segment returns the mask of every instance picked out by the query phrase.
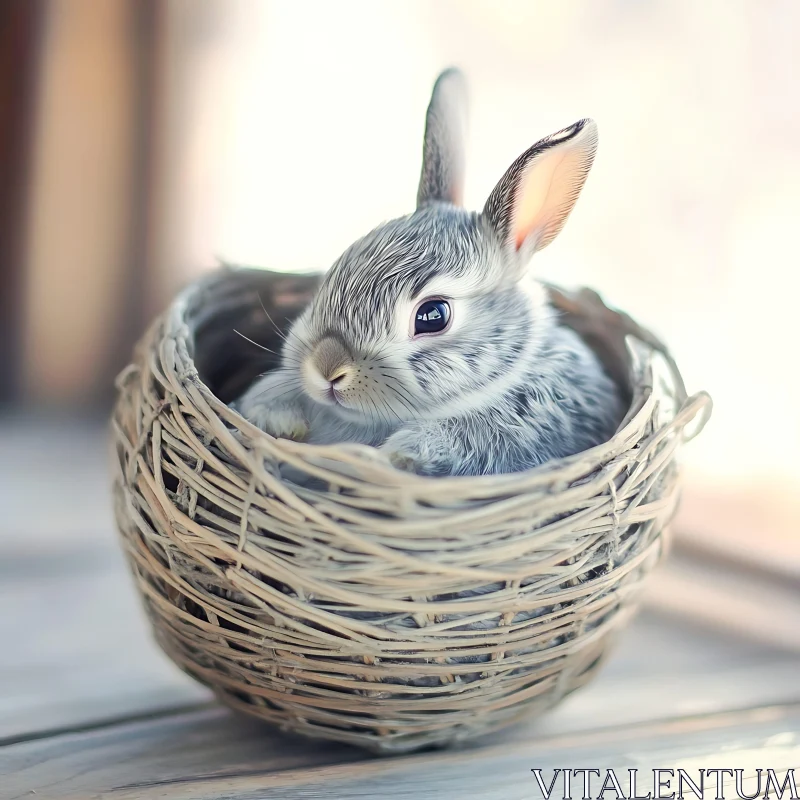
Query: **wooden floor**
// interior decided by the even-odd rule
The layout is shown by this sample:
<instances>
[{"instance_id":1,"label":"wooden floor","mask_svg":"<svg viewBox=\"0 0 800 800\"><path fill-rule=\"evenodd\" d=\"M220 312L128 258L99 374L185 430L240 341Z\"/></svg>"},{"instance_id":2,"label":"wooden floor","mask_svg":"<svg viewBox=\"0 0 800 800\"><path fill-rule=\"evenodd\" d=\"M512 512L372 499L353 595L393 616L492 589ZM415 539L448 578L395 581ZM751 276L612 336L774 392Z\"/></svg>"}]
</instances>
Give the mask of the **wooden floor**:
<instances>
[{"instance_id":1,"label":"wooden floor","mask_svg":"<svg viewBox=\"0 0 800 800\"><path fill-rule=\"evenodd\" d=\"M459 749L390 759L374 758L347 746L304 741L232 714L215 704L207 692L175 669L152 643L117 544L110 517L103 429L94 424L61 421L35 425L24 419L0 420L0 798L227 798L484 798L502 800L542 797L530 770L587 767L624 769L756 767L784 770L800 765L800 615L792 601L800 592L791 575L763 582L769 599L746 605L751 576L708 566L680 546L655 578L647 607L620 639L617 650L596 681L547 716ZM722 631L715 605L725 607L725 597L742 612ZM705 614L688 616L686 596L701 588ZM747 615L766 606L764 619Z\"/></svg>"}]
</instances>

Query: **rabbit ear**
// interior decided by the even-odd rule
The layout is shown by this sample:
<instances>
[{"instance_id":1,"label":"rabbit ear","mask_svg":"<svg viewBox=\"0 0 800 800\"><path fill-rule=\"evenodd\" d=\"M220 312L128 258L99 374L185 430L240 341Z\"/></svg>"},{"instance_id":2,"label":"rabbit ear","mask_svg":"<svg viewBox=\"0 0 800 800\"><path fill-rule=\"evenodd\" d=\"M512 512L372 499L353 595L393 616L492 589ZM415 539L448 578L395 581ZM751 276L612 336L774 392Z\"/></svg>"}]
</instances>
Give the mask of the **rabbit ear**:
<instances>
[{"instance_id":1,"label":"rabbit ear","mask_svg":"<svg viewBox=\"0 0 800 800\"><path fill-rule=\"evenodd\" d=\"M515 161L492 192L484 209L484 214L509 250L519 253L524 260L549 244L561 230L574 206L585 182L596 152L598 137L596 124L591 119L585 119L536 143Z\"/></svg>"},{"instance_id":2,"label":"rabbit ear","mask_svg":"<svg viewBox=\"0 0 800 800\"><path fill-rule=\"evenodd\" d=\"M462 72L452 67L440 74L434 86L427 112L423 151L423 163L417 198L418 208L430 202L443 202L461 205L463 192L467 106L466 85Z\"/></svg>"}]
</instances>

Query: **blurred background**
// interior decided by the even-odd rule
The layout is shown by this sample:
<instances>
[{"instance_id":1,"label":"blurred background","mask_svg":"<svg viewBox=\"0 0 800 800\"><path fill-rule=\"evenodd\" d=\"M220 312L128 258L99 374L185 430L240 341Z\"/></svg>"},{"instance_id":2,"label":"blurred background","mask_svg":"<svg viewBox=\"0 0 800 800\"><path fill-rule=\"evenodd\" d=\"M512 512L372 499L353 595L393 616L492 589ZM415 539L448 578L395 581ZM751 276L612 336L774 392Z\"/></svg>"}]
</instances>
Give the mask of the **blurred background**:
<instances>
[{"instance_id":1,"label":"blurred background","mask_svg":"<svg viewBox=\"0 0 800 800\"><path fill-rule=\"evenodd\" d=\"M669 557L648 583L643 605L599 679L530 729L537 736L797 703L800 665L800 419L796 298L800 287L796 234L800 211L800 2L793 0L295 0L0 0L0 776L4 755L21 765L19 796L37 786L50 798L62 775L89 783L69 796L100 796L89 765L103 763L111 787L161 776L183 791L188 776L244 764L245 775L257 776L274 744L208 706L209 693L173 667L153 642L114 531L106 440L114 381L144 328L181 286L222 260L279 270L325 270L351 241L387 218L407 213L415 204L425 110L435 76L445 66L460 65L472 86L466 203L478 209L509 164L534 141L587 115L598 120L601 143L592 173L564 233L534 261L541 277L564 285L591 285L670 343L691 392L705 388L715 399L714 415L702 435L685 449L686 481ZM106 749L117 734L128 750Z\"/></svg>"},{"instance_id":2,"label":"blurred background","mask_svg":"<svg viewBox=\"0 0 800 800\"><path fill-rule=\"evenodd\" d=\"M716 400L712 422L685 453L688 477L680 528L687 546L761 564L796 581L800 575L800 433L796 298L800 283L795 233L800 212L800 108L797 103L799 6L796 0L614 0L543 2L524 0L27 0L0 4L0 441L3 506L33 525L45 469L58 465L60 477L47 485L60 499L62 526L80 533L111 528L104 489L87 497L85 474L106 474L100 444L75 447L82 430L97 444L113 398L113 381L147 323L183 284L215 265L217 259L281 270L324 270L352 240L382 221L412 209L419 173L424 112L438 70L459 64L470 80L472 116L466 203L478 208L511 161L534 141L586 115L596 118L602 137L597 161L575 213L558 240L535 260L541 276L564 285L590 284L670 343L690 390L707 389Z\"/></svg>"}]
</instances>

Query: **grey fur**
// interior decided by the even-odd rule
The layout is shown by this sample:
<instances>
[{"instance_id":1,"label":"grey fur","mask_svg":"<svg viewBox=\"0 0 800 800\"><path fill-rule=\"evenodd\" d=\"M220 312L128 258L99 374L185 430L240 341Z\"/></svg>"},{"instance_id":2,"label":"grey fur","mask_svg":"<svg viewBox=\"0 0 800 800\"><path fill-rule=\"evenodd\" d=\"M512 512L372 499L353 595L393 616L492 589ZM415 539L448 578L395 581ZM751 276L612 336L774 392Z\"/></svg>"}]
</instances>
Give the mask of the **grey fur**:
<instances>
[{"instance_id":1,"label":"grey fur","mask_svg":"<svg viewBox=\"0 0 800 800\"><path fill-rule=\"evenodd\" d=\"M531 277L526 264L532 252L550 241L564 222L586 177L596 143L593 123L584 120L538 143L514 162L479 215L443 201L453 176L462 174L460 140L453 155L453 127L442 123L441 108L455 114L453 101L461 95L461 77L449 70L437 82L429 110L419 208L408 216L384 223L348 248L326 275L314 300L288 332L279 369L260 378L236 404L247 418L273 435L294 437L313 443L358 442L381 447L396 466L429 475L468 475L518 471L598 445L613 433L622 415L620 395L591 349L571 329L560 325L542 286ZM555 219L536 233L538 245L510 248L509 235L519 206L519 182L543 152L580 136L591 125L580 161ZM452 306L452 327L441 335L413 338L410 329L415 304L430 296L446 298ZM338 381L339 403L325 399L329 384L324 378ZM432 152L437 154L435 169L428 164Z\"/></svg>"},{"instance_id":2,"label":"grey fur","mask_svg":"<svg viewBox=\"0 0 800 800\"><path fill-rule=\"evenodd\" d=\"M443 72L436 81L427 111L423 150L423 162L417 198L418 207L437 201L459 205L462 200L465 167L466 111L466 84L460 71L451 68Z\"/></svg>"}]
</instances>

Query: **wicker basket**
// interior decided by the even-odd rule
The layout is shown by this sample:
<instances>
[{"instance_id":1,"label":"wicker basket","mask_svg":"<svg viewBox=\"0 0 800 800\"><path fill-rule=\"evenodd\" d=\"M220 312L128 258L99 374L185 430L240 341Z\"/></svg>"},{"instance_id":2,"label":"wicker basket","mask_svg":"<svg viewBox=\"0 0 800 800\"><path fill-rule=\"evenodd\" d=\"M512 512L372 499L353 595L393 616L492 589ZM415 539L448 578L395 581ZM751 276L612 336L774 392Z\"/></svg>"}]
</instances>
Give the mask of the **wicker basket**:
<instances>
[{"instance_id":1,"label":"wicker basket","mask_svg":"<svg viewBox=\"0 0 800 800\"><path fill-rule=\"evenodd\" d=\"M160 646L181 668L211 688L228 705L304 734L350 742L381 752L403 752L473 737L550 707L593 676L615 632L633 613L641 582L665 551L664 528L678 504L676 453L691 421L696 434L711 410L707 394L687 397L677 369L657 341L625 316L609 310L592 291L568 294L551 286L551 294L564 319L592 343L614 376L630 391L630 410L617 434L606 445L523 473L483 477L425 478L396 471L372 448L356 445L321 447L275 439L251 426L226 405L276 358L245 340L243 336L277 350L280 341L266 317L282 328L307 301L319 278L225 268L189 287L150 329L118 383L119 396L114 416L116 517L130 565ZM279 463L314 476L316 485L304 488L279 478Z\"/></svg>"}]
</instances>

